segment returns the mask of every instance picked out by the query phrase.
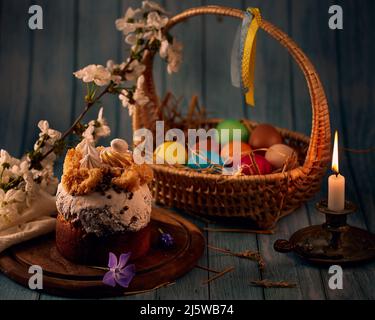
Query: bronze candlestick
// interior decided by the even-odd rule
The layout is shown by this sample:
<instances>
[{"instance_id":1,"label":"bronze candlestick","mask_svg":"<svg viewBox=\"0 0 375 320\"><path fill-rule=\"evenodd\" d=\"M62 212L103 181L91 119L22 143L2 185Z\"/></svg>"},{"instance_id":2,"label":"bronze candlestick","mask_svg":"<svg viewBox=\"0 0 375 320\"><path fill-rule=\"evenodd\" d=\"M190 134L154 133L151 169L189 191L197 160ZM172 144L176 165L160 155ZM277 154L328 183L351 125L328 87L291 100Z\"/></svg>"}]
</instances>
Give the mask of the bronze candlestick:
<instances>
[{"instance_id":1,"label":"bronze candlestick","mask_svg":"<svg viewBox=\"0 0 375 320\"><path fill-rule=\"evenodd\" d=\"M330 265L337 264L341 265L348 264L356 264L374 259L375 257L375 235L367 231L347 224L347 216L355 212L357 207L351 202L346 201L345 205L345 209L339 212L335 212L328 209L327 200L317 203L316 208L327 217L325 224L312 226L302 229L293 234L289 240L277 240L274 245L274 249L279 252L284 253L293 252L303 259L311 263Z\"/></svg>"}]
</instances>

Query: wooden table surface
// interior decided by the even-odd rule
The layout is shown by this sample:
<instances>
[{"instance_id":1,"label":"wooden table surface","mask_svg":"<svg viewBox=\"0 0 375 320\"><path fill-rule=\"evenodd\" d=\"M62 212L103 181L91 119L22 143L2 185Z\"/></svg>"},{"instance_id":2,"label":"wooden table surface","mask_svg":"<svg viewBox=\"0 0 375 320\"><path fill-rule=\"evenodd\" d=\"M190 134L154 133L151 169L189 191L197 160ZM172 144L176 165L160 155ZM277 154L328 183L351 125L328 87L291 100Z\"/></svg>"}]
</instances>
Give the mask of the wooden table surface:
<instances>
[{"instance_id":1,"label":"wooden table surface","mask_svg":"<svg viewBox=\"0 0 375 320\"><path fill-rule=\"evenodd\" d=\"M119 61L126 55L126 49L120 34L114 29L114 20L120 16L129 5L138 6L140 1L102 0L40 0L44 15L44 30L34 31L27 28L28 9L34 2L30 0L0 0L0 146L17 156L32 148L38 132L36 126L39 119L47 119L53 128L65 130L82 108L83 86L73 78L72 72L90 63L104 64L110 58ZM375 134L374 118L375 114L375 62L375 20L371 17L375 9L375 2L371 0L332 1L300 0L209 1L199 0L180 1L164 0L163 3L171 13L176 13L186 8L206 4L218 4L241 8L259 6L264 16L292 36L310 58L317 69L325 88L329 104L332 128L339 130L343 147L355 149L374 148ZM311 128L311 108L306 84L300 71L282 47L262 32L259 37L256 71L256 108L252 109L244 106L240 91L230 85L230 52L238 21L213 17L197 17L174 29L174 33L184 44L184 63L179 74L172 77L166 74L164 63L155 63L155 75L159 92L171 90L178 96L183 95L182 105L186 105L191 95L196 93L213 116L237 118L246 117L262 122L267 122L308 134ZM373 284L375 263L355 268L344 268L344 290L329 290L327 268L310 267L295 257L276 253L272 247L276 239L289 237L294 231L311 224L321 223L323 218L314 208L314 202L326 196L326 180L320 194L313 200L279 223L276 234L270 235L237 234L205 232L207 244L239 252L248 249L259 250L266 261L267 268L260 273L255 263L208 250L199 261L200 265L219 270L234 266L234 271L207 285L201 283L210 276L206 271L195 269L172 286L125 299L375 299ZM351 153L344 150L340 156L340 168L347 181L347 198L358 204L359 212L350 218L350 223L375 232L375 192L374 153ZM113 135L131 140L131 124L126 110L122 110L115 98L103 100L106 116L113 130ZM0 274L0 299L54 299L58 298L25 289ZM259 279L284 280L298 283L297 289L264 289L250 286L250 281ZM334 4L342 5L344 12L344 30L334 31L328 28L328 7ZM200 227L219 227L200 220L189 218ZM61 161L56 172L61 172Z\"/></svg>"}]
</instances>

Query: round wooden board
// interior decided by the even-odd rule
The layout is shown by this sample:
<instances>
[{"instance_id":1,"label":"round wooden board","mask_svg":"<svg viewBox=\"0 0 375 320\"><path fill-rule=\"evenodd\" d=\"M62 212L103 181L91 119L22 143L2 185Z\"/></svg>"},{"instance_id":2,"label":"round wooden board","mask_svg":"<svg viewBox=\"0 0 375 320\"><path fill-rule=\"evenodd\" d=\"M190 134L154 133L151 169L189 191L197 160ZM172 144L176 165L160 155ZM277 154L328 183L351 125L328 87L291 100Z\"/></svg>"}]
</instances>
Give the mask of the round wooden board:
<instances>
[{"instance_id":1,"label":"round wooden board","mask_svg":"<svg viewBox=\"0 0 375 320\"><path fill-rule=\"evenodd\" d=\"M191 270L203 253L205 244L204 238L200 230L194 225L180 216L161 208L153 208L151 224L153 232L153 245L147 256L134 261L137 273L127 290L120 287L113 288L102 283L104 271L72 263L62 257L56 249L54 233L18 245L0 255L0 269L6 276L27 287L30 276L28 270L31 265L40 265L43 269L43 292L59 296L85 298L118 296L138 293L140 291L151 290L161 285L172 282ZM171 249L162 249L157 245L159 237L158 228L172 235L175 241L175 246Z\"/></svg>"}]
</instances>

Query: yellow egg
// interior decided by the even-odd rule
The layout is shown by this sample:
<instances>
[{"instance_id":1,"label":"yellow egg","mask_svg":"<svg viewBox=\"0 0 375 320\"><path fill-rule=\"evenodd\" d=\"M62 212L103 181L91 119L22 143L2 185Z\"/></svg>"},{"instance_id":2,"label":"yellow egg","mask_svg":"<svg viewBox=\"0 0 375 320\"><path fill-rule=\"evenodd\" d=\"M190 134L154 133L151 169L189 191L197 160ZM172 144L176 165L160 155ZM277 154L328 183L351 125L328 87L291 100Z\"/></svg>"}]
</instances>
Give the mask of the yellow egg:
<instances>
[{"instance_id":1,"label":"yellow egg","mask_svg":"<svg viewBox=\"0 0 375 320\"><path fill-rule=\"evenodd\" d=\"M173 142L169 141L170 142L165 142L156 148L154 155L155 163L158 164L168 164L172 165L177 164L185 164L187 160L187 152L184 145L181 144L177 142Z\"/></svg>"}]
</instances>

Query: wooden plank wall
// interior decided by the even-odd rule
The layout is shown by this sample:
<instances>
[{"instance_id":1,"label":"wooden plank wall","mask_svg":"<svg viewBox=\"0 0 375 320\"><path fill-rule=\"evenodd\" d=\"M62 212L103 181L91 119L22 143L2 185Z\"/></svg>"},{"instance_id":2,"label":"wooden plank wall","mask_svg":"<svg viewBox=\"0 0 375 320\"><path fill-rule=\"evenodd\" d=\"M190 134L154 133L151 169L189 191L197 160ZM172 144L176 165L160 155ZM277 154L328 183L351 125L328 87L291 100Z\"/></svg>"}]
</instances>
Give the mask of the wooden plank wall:
<instances>
[{"instance_id":1,"label":"wooden plank wall","mask_svg":"<svg viewBox=\"0 0 375 320\"><path fill-rule=\"evenodd\" d=\"M32 31L27 28L28 7L35 2L28 0L9 1L0 0L0 146L17 156L31 148L38 132L36 125L39 119L47 119L52 127L63 131L82 108L83 85L72 77L72 72L90 63L104 64L109 57L119 62L126 55L127 49L120 34L115 30L114 20L122 15L128 6L139 6L140 0L93 0L37 1L44 9L44 31ZM307 0L197 0L187 1L163 0L162 3L172 14L193 6L215 4L243 8L250 6L260 6L264 17L292 36L311 59L321 77L329 102L332 128L340 131L342 144L349 148L364 149L374 147L375 127L372 120L375 116L375 66L374 21L375 3L371 0L329 0L325 1ZM303 76L286 51L263 32L260 33L256 68L256 108L251 109L244 105L240 91L230 85L230 56L233 40L239 21L227 18L207 16L192 19L176 27L173 32L184 44L184 63L179 74L170 76L165 71L165 63L157 60L154 67L158 92L162 94L171 89L177 97L183 96L183 105L187 104L192 94L198 94L201 103L208 108L210 115L235 118L247 117L262 122L267 122L309 134L311 127L311 104ZM327 272L323 269L312 268L284 255L276 254L272 248L274 239L287 236L307 224L321 222L322 218L315 211L312 201L295 214L280 223L277 235L271 236L206 234L208 244L240 251L250 248L261 250L267 261L268 267L265 272L259 273L256 265L209 251L198 263L220 270L233 264L237 270L208 286L201 286L201 280L208 277L207 272L197 269L171 287L162 289L135 298L177 299L187 297L187 291L192 299L284 299L325 299L375 297L369 283L373 266L345 270L345 281L351 289L336 293L327 288ZM358 203L361 211L351 219L352 223L375 231L374 153L358 154L343 152L341 156L341 168L347 179L348 197ZM113 135L131 139L131 123L127 113L115 98L104 99L105 114L113 130ZM274 289L267 290L251 287L243 279L245 273L249 279L282 279L299 282L299 288L290 290ZM46 294L42 296L17 286L0 274L0 296L11 291L16 296L27 299L51 299ZM328 28L328 7L333 4L341 4L344 10L344 31L333 31ZM211 226L206 223L194 220L200 227ZM96 110L90 113L88 119L96 116ZM322 196L327 191L323 185Z\"/></svg>"}]
</instances>

